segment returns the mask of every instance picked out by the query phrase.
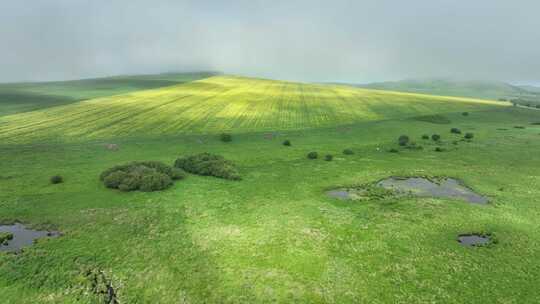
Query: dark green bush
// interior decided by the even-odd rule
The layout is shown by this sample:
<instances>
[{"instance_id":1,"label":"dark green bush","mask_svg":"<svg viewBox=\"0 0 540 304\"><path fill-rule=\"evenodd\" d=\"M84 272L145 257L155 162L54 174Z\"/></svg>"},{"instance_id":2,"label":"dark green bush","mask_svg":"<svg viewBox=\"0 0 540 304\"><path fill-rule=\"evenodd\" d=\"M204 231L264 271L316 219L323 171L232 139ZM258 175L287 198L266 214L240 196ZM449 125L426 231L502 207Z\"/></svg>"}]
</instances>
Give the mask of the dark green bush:
<instances>
[{"instance_id":1,"label":"dark green bush","mask_svg":"<svg viewBox=\"0 0 540 304\"><path fill-rule=\"evenodd\" d=\"M422 139L427 140L431 137L430 136L426 134L424 134L423 136L422 134Z\"/></svg>"},{"instance_id":2,"label":"dark green bush","mask_svg":"<svg viewBox=\"0 0 540 304\"><path fill-rule=\"evenodd\" d=\"M328 154L326 155L325 156L325 161L332 161L333 159L333 155L329 154Z\"/></svg>"},{"instance_id":3,"label":"dark green bush","mask_svg":"<svg viewBox=\"0 0 540 304\"><path fill-rule=\"evenodd\" d=\"M220 140L224 142L231 142L232 140L232 135L228 133L224 133L220 134Z\"/></svg>"},{"instance_id":4,"label":"dark green bush","mask_svg":"<svg viewBox=\"0 0 540 304\"><path fill-rule=\"evenodd\" d=\"M343 154L348 155L353 155L354 153L354 151L352 149L348 148L343 150Z\"/></svg>"},{"instance_id":5,"label":"dark green bush","mask_svg":"<svg viewBox=\"0 0 540 304\"><path fill-rule=\"evenodd\" d=\"M457 128L451 128L451 133L456 134L461 134L461 130Z\"/></svg>"},{"instance_id":6,"label":"dark green bush","mask_svg":"<svg viewBox=\"0 0 540 304\"><path fill-rule=\"evenodd\" d=\"M183 170L179 168L173 167L170 176L172 180L180 180L185 178L186 176L186 172Z\"/></svg>"},{"instance_id":7,"label":"dark green bush","mask_svg":"<svg viewBox=\"0 0 540 304\"><path fill-rule=\"evenodd\" d=\"M310 152L307 154L307 158L310 159L317 159L318 157L318 153L316 152Z\"/></svg>"},{"instance_id":8,"label":"dark green bush","mask_svg":"<svg viewBox=\"0 0 540 304\"><path fill-rule=\"evenodd\" d=\"M467 139L472 139L474 136L474 134L469 132L465 134L464 138Z\"/></svg>"},{"instance_id":9,"label":"dark green bush","mask_svg":"<svg viewBox=\"0 0 540 304\"><path fill-rule=\"evenodd\" d=\"M283 143L284 146L291 146L291 144L290 140L285 140Z\"/></svg>"},{"instance_id":10,"label":"dark green bush","mask_svg":"<svg viewBox=\"0 0 540 304\"><path fill-rule=\"evenodd\" d=\"M398 139L398 144L401 146L406 146L409 142L410 140L408 136L406 135L401 135Z\"/></svg>"},{"instance_id":11,"label":"dark green bush","mask_svg":"<svg viewBox=\"0 0 540 304\"><path fill-rule=\"evenodd\" d=\"M134 162L113 167L106 170L100 175L100 178L106 187L116 189L123 191L133 191L137 190L144 191L156 191L166 189L172 184L172 180L177 180L185 177L185 173L180 169L168 166L160 162L152 161L144 161L142 162Z\"/></svg>"},{"instance_id":12,"label":"dark green bush","mask_svg":"<svg viewBox=\"0 0 540 304\"><path fill-rule=\"evenodd\" d=\"M436 147L435 150L435 152L444 152L444 149L440 147Z\"/></svg>"},{"instance_id":13,"label":"dark green bush","mask_svg":"<svg viewBox=\"0 0 540 304\"><path fill-rule=\"evenodd\" d=\"M161 173L156 172L154 173L145 175L141 177L140 184L140 190L146 192L165 189L172 184L172 179L168 175Z\"/></svg>"},{"instance_id":14,"label":"dark green bush","mask_svg":"<svg viewBox=\"0 0 540 304\"><path fill-rule=\"evenodd\" d=\"M53 184L58 184L63 182L63 178L61 176L57 175L50 177L50 182Z\"/></svg>"},{"instance_id":15,"label":"dark green bush","mask_svg":"<svg viewBox=\"0 0 540 304\"><path fill-rule=\"evenodd\" d=\"M439 141L441 138L441 136L437 134L433 134L431 137L433 141Z\"/></svg>"},{"instance_id":16,"label":"dark green bush","mask_svg":"<svg viewBox=\"0 0 540 304\"><path fill-rule=\"evenodd\" d=\"M227 160L221 156L208 153L202 153L182 158L178 158L175 162L175 167L180 168L190 173L205 176L213 176L215 177L233 180L240 180L241 178L235 166L231 161Z\"/></svg>"},{"instance_id":17,"label":"dark green bush","mask_svg":"<svg viewBox=\"0 0 540 304\"><path fill-rule=\"evenodd\" d=\"M392 148L388 151L391 153L399 153L399 150L395 148Z\"/></svg>"},{"instance_id":18,"label":"dark green bush","mask_svg":"<svg viewBox=\"0 0 540 304\"><path fill-rule=\"evenodd\" d=\"M469 114L469 112L463 112L462 115L464 116L468 116Z\"/></svg>"}]
</instances>

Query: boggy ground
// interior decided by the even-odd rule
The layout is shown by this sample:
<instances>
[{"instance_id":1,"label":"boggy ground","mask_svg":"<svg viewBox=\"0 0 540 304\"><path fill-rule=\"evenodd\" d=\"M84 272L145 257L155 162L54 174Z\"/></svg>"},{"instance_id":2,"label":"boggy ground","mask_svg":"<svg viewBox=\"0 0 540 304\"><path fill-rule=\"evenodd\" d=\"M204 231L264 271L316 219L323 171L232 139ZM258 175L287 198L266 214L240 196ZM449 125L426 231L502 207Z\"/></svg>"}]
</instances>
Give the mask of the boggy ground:
<instances>
[{"instance_id":1,"label":"boggy ground","mask_svg":"<svg viewBox=\"0 0 540 304\"><path fill-rule=\"evenodd\" d=\"M540 220L540 184L539 169L540 126L526 124L540 120L539 112L507 108L462 116L460 112L446 115L452 124L436 124L408 119L358 123L343 128L333 127L283 132L272 140L265 139L264 132L235 134L231 143L221 143L214 134L118 138L106 142L88 141L74 143L2 144L0 152L0 220L49 225L63 232L63 236L38 243L20 255L0 254L0 293L5 303L100 303L104 299L91 293L84 274L87 269L104 273L111 282L120 303L291 303L540 303ZM238 164L243 181L232 181L191 175L165 191L152 193L124 193L104 188L98 176L106 168L129 161L156 160L171 164L178 156L209 151L222 155ZM454 200L414 198L351 203L328 198L324 190L336 186L367 183L390 176L424 176L455 176L491 200L488 207ZM456 240L456 235L483 230L497 236L498 244L484 248L463 247ZM387 153L400 134L407 134L425 149ZM451 144L450 126L476 134L471 143ZM434 152L435 143L419 139L423 133L439 133L449 150L441 153ZM334 161L308 160L305 154L310 151L334 154ZM64 184L50 185L49 177L56 174L64 176ZM118 144L116 152L106 149L104 143ZM355 155L341 155L344 148L353 148ZM284 139L291 139L292 147L286 147L281 144ZM525 129L514 129L517 124L527 125Z\"/></svg>"}]
</instances>

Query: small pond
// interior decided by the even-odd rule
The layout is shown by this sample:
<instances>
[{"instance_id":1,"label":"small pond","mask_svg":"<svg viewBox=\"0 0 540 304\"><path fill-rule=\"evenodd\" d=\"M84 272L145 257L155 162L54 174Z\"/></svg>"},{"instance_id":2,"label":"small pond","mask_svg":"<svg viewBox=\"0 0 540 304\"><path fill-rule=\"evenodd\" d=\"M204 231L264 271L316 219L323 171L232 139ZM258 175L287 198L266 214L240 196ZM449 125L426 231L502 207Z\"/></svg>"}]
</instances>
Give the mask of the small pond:
<instances>
[{"instance_id":1,"label":"small pond","mask_svg":"<svg viewBox=\"0 0 540 304\"><path fill-rule=\"evenodd\" d=\"M51 237L58 237L61 233L54 231L34 230L28 228L24 225L20 223L16 223L11 225L0 225L0 233L10 234L10 238L6 240L0 246L0 251L15 252L20 252L23 248L28 247L34 244L35 240L42 238Z\"/></svg>"},{"instance_id":2,"label":"small pond","mask_svg":"<svg viewBox=\"0 0 540 304\"><path fill-rule=\"evenodd\" d=\"M415 196L424 197L449 198L454 198L464 200L470 203L479 204L487 204L489 199L472 191L457 180L450 178L445 178L434 181L426 178L417 177L403 178L391 177L378 182L377 185L386 189L391 190L396 192L409 193Z\"/></svg>"},{"instance_id":3,"label":"small pond","mask_svg":"<svg viewBox=\"0 0 540 304\"><path fill-rule=\"evenodd\" d=\"M458 237L458 241L461 245L469 247L474 246L480 246L488 244L491 240L489 236L476 234L469 234L465 235L461 235Z\"/></svg>"}]
</instances>

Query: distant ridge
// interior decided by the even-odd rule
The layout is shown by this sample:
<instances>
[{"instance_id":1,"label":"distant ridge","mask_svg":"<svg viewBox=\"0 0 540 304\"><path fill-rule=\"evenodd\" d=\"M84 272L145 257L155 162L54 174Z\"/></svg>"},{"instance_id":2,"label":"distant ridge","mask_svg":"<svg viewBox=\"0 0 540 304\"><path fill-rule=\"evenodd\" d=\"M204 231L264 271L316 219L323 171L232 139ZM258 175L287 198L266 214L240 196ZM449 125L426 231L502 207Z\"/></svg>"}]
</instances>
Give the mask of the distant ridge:
<instances>
[{"instance_id":1,"label":"distant ridge","mask_svg":"<svg viewBox=\"0 0 540 304\"><path fill-rule=\"evenodd\" d=\"M386 90L404 92L430 94L434 95L478 98L485 99L506 100L510 101L514 100L524 104L527 103L540 104L540 88L529 86L520 86L509 84L504 82L471 80L467 81L443 79L406 79L408 80L381 82L365 84L347 84L357 87L381 90Z\"/></svg>"}]
</instances>

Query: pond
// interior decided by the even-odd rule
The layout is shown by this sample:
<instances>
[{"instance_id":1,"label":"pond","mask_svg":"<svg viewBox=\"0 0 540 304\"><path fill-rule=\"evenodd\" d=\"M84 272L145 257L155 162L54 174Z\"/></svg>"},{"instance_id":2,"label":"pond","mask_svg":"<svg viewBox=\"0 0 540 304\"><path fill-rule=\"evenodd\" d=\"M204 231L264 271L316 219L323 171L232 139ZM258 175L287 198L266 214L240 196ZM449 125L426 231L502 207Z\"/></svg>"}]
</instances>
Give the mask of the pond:
<instances>
[{"instance_id":1,"label":"pond","mask_svg":"<svg viewBox=\"0 0 540 304\"><path fill-rule=\"evenodd\" d=\"M10 235L10 237L5 239L0 246L0 251L13 252L20 252L23 248L27 247L32 246L37 239L45 238L50 237L56 237L60 236L60 233L56 231L34 230L28 228L24 225L20 223L16 223L11 225L0 225L0 234Z\"/></svg>"}]
</instances>

